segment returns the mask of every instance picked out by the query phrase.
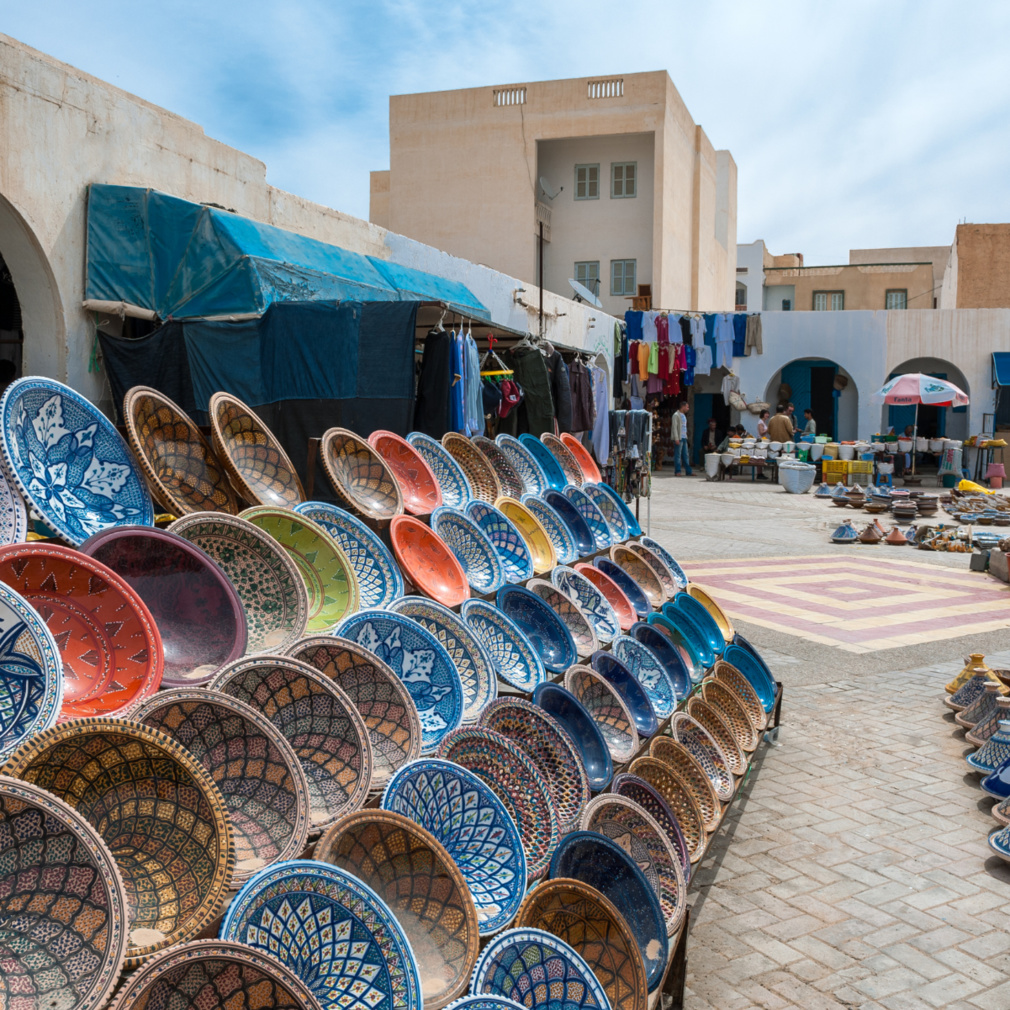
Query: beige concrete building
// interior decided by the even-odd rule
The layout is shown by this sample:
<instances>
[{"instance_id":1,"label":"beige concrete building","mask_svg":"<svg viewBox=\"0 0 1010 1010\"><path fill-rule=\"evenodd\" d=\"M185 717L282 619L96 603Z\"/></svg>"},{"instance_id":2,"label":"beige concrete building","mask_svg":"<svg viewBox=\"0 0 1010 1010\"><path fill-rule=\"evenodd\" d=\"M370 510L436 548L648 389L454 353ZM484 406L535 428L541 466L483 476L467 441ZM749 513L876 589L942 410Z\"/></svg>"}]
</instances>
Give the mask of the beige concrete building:
<instances>
[{"instance_id":1,"label":"beige concrete building","mask_svg":"<svg viewBox=\"0 0 1010 1010\"><path fill-rule=\"evenodd\" d=\"M736 166L729 151L717 151L689 113L668 74L664 71L601 79L583 78L390 97L390 169L371 173L371 222L534 283L539 278L538 239L543 225L543 287L570 297L569 277L596 289L607 313L622 314L641 285L650 285L654 308L728 310L733 308L736 261Z\"/></svg>"},{"instance_id":2,"label":"beige concrete building","mask_svg":"<svg viewBox=\"0 0 1010 1010\"><path fill-rule=\"evenodd\" d=\"M930 262L854 264L821 266L765 266L765 310L788 308L796 310L915 309L933 308L933 268Z\"/></svg>"},{"instance_id":3,"label":"beige concrete building","mask_svg":"<svg viewBox=\"0 0 1010 1010\"><path fill-rule=\"evenodd\" d=\"M948 255L941 293L940 305L944 308L1010 308L1010 224L963 224L957 226L954 242L946 251Z\"/></svg>"}]
</instances>

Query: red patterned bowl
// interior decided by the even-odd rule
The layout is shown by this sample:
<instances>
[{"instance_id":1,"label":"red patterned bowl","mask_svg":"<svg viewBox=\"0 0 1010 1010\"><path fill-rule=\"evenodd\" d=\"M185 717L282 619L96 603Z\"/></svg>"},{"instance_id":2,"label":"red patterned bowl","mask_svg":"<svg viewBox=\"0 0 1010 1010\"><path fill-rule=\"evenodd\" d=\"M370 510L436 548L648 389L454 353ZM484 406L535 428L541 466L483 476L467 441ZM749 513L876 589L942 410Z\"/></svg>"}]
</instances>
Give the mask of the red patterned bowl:
<instances>
[{"instance_id":1,"label":"red patterned bowl","mask_svg":"<svg viewBox=\"0 0 1010 1010\"><path fill-rule=\"evenodd\" d=\"M390 431L378 430L369 435L368 442L382 458L392 471L401 490L405 511L415 515L427 515L442 504L442 494L437 481L428 465L407 441Z\"/></svg>"},{"instance_id":2,"label":"red patterned bowl","mask_svg":"<svg viewBox=\"0 0 1010 1010\"><path fill-rule=\"evenodd\" d=\"M628 598L621 588L607 575L589 563L577 563L574 567L575 571L582 575L600 591L612 606L617 615L622 631L627 632L638 619L636 611Z\"/></svg>"},{"instance_id":3,"label":"red patterned bowl","mask_svg":"<svg viewBox=\"0 0 1010 1010\"><path fill-rule=\"evenodd\" d=\"M586 448L575 436L569 433L562 433L560 439L573 455L583 473L585 481L595 483L601 483L602 477L599 468Z\"/></svg>"},{"instance_id":4,"label":"red patterned bowl","mask_svg":"<svg viewBox=\"0 0 1010 1010\"><path fill-rule=\"evenodd\" d=\"M465 574L459 562L441 538L422 522L409 516L395 516L390 523L390 539L398 562L409 580L426 595L448 607L456 606L470 597L470 590Z\"/></svg>"}]
</instances>

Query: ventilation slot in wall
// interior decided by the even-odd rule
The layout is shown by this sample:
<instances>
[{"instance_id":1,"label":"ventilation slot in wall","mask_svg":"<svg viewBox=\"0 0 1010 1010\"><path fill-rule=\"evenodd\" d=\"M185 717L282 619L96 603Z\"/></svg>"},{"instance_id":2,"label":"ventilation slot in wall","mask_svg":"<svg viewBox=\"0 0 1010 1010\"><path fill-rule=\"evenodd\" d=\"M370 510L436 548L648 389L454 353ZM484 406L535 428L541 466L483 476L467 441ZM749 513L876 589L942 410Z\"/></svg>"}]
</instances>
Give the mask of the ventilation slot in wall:
<instances>
[{"instance_id":1,"label":"ventilation slot in wall","mask_svg":"<svg viewBox=\"0 0 1010 1010\"><path fill-rule=\"evenodd\" d=\"M590 99L597 99L623 97L624 93L624 82L623 78L610 78L612 79L597 80L588 82L588 92L587 97Z\"/></svg>"},{"instance_id":2,"label":"ventilation slot in wall","mask_svg":"<svg viewBox=\"0 0 1010 1010\"><path fill-rule=\"evenodd\" d=\"M519 105L526 103L526 86L514 86L516 87L498 88L493 89L493 105L496 107L503 107Z\"/></svg>"}]
</instances>

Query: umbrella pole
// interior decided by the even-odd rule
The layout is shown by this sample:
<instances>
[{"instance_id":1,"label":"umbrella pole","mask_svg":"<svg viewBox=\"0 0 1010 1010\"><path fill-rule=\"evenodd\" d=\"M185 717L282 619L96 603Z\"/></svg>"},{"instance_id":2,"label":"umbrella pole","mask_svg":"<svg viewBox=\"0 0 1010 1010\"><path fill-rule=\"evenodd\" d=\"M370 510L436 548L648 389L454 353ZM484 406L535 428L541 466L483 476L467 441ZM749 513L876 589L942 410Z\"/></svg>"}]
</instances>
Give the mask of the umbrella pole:
<instances>
[{"instance_id":1,"label":"umbrella pole","mask_svg":"<svg viewBox=\"0 0 1010 1010\"><path fill-rule=\"evenodd\" d=\"M916 457L915 453L916 449L917 431L917 425L918 401L915 405L914 421L913 428L912 462L912 474L915 475L915 469Z\"/></svg>"}]
</instances>

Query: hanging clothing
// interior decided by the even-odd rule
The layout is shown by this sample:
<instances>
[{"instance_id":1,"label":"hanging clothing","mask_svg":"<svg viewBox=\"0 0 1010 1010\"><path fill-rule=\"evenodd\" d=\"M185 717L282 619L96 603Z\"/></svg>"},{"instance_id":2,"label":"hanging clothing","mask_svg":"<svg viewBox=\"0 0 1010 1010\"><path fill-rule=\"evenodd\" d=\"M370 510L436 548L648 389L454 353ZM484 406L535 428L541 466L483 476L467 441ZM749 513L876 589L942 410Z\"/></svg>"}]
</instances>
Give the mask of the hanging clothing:
<instances>
[{"instance_id":1,"label":"hanging clothing","mask_svg":"<svg viewBox=\"0 0 1010 1010\"><path fill-rule=\"evenodd\" d=\"M442 330L433 329L426 335L418 379L413 428L438 440L450 429L450 388L452 364L452 341L449 333Z\"/></svg>"},{"instance_id":2,"label":"hanging clothing","mask_svg":"<svg viewBox=\"0 0 1010 1010\"><path fill-rule=\"evenodd\" d=\"M739 391L740 382L739 377L733 374L728 374L722 378L721 389L721 393L725 403L729 404L731 393Z\"/></svg>"},{"instance_id":3,"label":"hanging clothing","mask_svg":"<svg viewBox=\"0 0 1010 1010\"><path fill-rule=\"evenodd\" d=\"M669 317L665 315L657 315L656 322L657 339L660 344L669 343Z\"/></svg>"},{"instance_id":4,"label":"hanging clothing","mask_svg":"<svg viewBox=\"0 0 1010 1010\"><path fill-rule=\"evenodd\" d=\"M713 361L712 350L708 345L703 344L699 347L695 348L695 375L709 375L711 371Z\"/></svg>"},{"instance_id":5,"label":"hanging clothing","mask_svg":"<svg viewBox=\"0 0 1010 1010\"><path fill-rule=\"evenodd\" d=\"M655 311L647 311L642 313L643 336L643 340L649 343L654 343L657 339L657 328L656 324L659 313Z\"/></svg>"},{"instance_id":6,"label":"hanging clothing","mask_svg":"<svg viewBox=\"0 0 1010 1010\"><path fill-rule=\"evenodd\" d=\"M572 405L569 370L559 351L555 350L553 354L547 359L547 365L550 378L550 387L555 409L559 433L569 432L573 431L572 424Z\"/></svg>"},{"instance_id":7,"label":"hanging clothing","mask_svg":"<svg viewBox=\"0 0 1010 1010\"><path fill-rule=\"evenodd\" d=\"M746 333L745 340L745 354L749 355L751 348L755 350L757 354L763 354L762 337L762 323L760 314L754 314L747 317Z\"/></svg>"},{"instance_id":8,"label":"hanging clothing","mask_svg":"<svg viewBox=\"0 0 1010 1010\"><path fill-rule=\"evenodd\" d=\"M571 392L571 431L580 432L592 430L593 402L594 391L590 371L582 361L574 359L569 369L569 376Z\"/></svg>"},{"instance_id":9,"label":"hanging clothing","mask_svg":"<svg viewBox=\"0 0 1010 1010\"><path fill-rule=\"evenodd\" d=\"M550 387L550 379L543 354L536 347L517 347L501 354L503 361L514 370L514 377L524 391L523 402L502 421L500 431L511 434L530 433L538 437L545 432L554 432L554 408Z\"/></svg>"},{"instance_id":10,"label":"hanging clothing","mask_svg":"<svg viewBox=\"0 0 1010 1010\"><path fill-rule=\"evenodd\" d=\"M627 338L622 331L619 323L614 324L614 385L615 393L620 390L627 377L627 368L628 346Z\"/></svg>"},{"instance_id":11,"label":"hanging clothing","mask_svg":"<svg viewBox=\"0 0 1010 1010\"><path fill-rule=\"evenodd\" d=\"M720 313L715 316L714 330L715 348L715 361L716 367L732 368L734 332L732 314Z\"/></svg>"},{"instance_id":12,"label":"hanging clothing","mask_svg":"<svg viewBox=\"0 0 1010 1010\"><path fill-rule=\"evenodd\" d=\"M697 349L693 346L685 346L685 364L683 381L685 386L692 386L694 383Z\"/></svg>"},{"instance_id":13,"label":"hanging clothing","mask_svg":"<svg viewBox=\"0 0 1010 1010\"><path fill-rule=\"evenodd\" d=\"M458 333L453 331L451 335L452 360L450 382L450 425L453 430L461 434L466 434L466 417L465 396L466 390L464 372L464 340L462 332Z\"/></svg>"},{"instance_id":14,"label":"hanging clothing","mask_svg":"<svg viewBox=\"0 0 1010 1010\"><path fill-rule=\"evenodd\" d=\"M683 342L699 343L704 334L704 328L703 323L698 317L682 316L680 323Z\"/></svg>"},{"instance_id":15,"label":"hanging clothing","mask_svg":"<svg viewBox=\"0 0 1010 1010\"><path fill-rule=\"evenodd\" d=\"M642 318L643 314L641 311L636 311L628 310L625 314L625 319L628 337L629 341L641 341L643 338L643 322Z\"/></svg>"},{"instance_id":16,"label":"hanging clothing","mask_svg":"<svg viewBox=\"0 0 1010 1010\"><path fill-rule=\"evenodd\" d=\"M675 343L683 342L683 331L681 325L683 317L677 314L670 314L667 318L668 330L670 342Z\"/></svg>"},{"instance_id":17,"label":"hanging clothing","mask_svg":"<svg viewBox=\"0 0 1010 1010\"><path fill-rule=\"evenodd\" d=\"M648 363L648 371L650 377L658 374L658 352L659 346L657 341L648 345L649 350Z\"/></svg>"},{"instance_id":18,"label":"hanging clothing","mask_svg":"<svg viewBox=\"0 0 1010 1010\"><path fill-rule=\"evenodd\" d=\"M748 318L746 313L734 313L732 317L734 337L733 338L733 357L744 357L747 323Z\"/></svg>"},{"instance_id":19,"label":"hanging clothing","mask_svg":"<svg viewBox=\"0 0 1010 1010\"><path fill-rule=\"evenodd\" d=\"M606 465L610 451L610 425L608 407L608 392L607 375L604 369L597 366L592 369L591 379L595 413L595 418L592 437L593 447L597 459L601 465Z\"/></svg>"},{"instance_id":20,"label":"hanging clothing","mask_svg":"<svg viewBox=\"0 0 1010 1010\"><path fill-rule=\"evenodd\" d=\"M467 434L471 437L484 434L484 427L482 381L480 375L480 357L476 342L468 331L464 343L465 355L464 364L465 384L466 424Z\"/></svg>"},{"instance_id":21,"label":"hanging clothing","mask_svg":"<svg viewBox=\"0 0 1010 1010\"><path fill-rule=\"evenodd\" d=\"M649 363L650 345L642 341L638 346L638 369L639 377L643 382L647 380L649 371L648 367Z\"/></svg>"}]
</instances>

